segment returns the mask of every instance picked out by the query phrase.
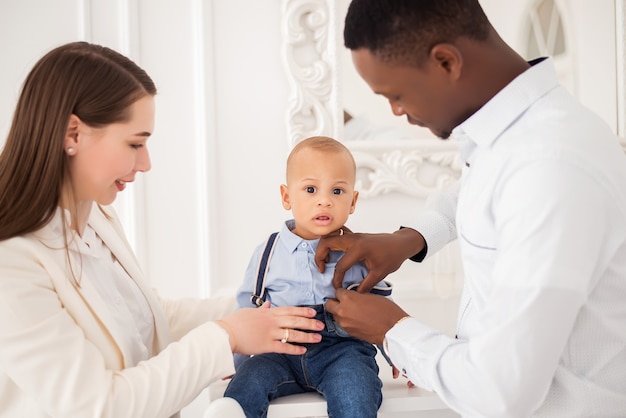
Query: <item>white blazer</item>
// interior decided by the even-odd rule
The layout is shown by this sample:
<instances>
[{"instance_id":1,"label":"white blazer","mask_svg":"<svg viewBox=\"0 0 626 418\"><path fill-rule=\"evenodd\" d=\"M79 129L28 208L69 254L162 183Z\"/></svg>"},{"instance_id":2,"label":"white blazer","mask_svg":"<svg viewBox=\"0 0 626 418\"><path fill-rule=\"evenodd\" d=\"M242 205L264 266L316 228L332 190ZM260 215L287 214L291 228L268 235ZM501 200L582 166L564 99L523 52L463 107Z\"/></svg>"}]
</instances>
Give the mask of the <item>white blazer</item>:
<instances>
[{"instance_id":1,"label":"white blazer","mask_svg":"<svg viewBox=\"0 0 626 418\"><path fill-rule=\"evenodd\" d=\"M177 412L190 402L213 381L235 373L227 333L218 325L210 321L221 317L235 309L234 297L226 299L165 301L158 298L149 287L113 210L93 206L89 223L144 294L154 316L156 356L131 368L125 365L127 354L121 348L119 331L113 324L110 309L92 285L88 277L83 277L78 287L74 285L68 268L63 236L55 235L50 224L36 232L0 242L0 417L23 418L56 417L71 418L94 417L128 418L178 416Z\"/></svg>"}]
</instances>

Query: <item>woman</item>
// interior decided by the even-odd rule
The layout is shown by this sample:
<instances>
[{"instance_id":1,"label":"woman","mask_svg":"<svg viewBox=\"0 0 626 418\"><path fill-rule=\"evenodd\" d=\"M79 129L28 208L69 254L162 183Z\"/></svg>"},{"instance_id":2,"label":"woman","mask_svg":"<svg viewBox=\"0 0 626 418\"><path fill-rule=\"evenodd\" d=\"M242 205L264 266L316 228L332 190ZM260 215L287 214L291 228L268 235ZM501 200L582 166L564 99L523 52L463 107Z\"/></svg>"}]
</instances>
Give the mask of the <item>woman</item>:
<instances>
[{"instance_id":1,"label":"woman","mask_svg":"<svg viewBox=\"0 0 626 418\"><path fill-rule=\"evenodd\" d=\"M246 309L233 313L234 300L163 301L151 292L112 208L108 206L135 176L150 169L147 141L153 129L155 87L149 76L129 59L108 48L82 42L61 45L44 56L28 75L22 90L8 137L0 158L0 417L173 417L211 382L234 373L232 353L255 354L274 351L301 355L306 348L281 341L288 333L290 342L311 343L320 341L319 334L293 330L321 330L324 325L312 319L316 311L303 308Z\"/></svg>"}]
</instances>

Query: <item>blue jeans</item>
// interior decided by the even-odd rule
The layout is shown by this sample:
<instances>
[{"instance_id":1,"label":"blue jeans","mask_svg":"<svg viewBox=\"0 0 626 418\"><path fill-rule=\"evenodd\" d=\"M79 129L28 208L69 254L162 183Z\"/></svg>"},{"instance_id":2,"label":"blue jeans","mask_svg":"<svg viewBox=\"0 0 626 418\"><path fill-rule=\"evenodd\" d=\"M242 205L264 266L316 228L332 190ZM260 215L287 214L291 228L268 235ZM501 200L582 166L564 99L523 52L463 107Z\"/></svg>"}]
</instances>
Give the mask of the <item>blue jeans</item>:
<instances>
[{"instance_id":1,"label":"blue jeans","mask_svg":"<svg viewBox=\"0 0 626 418\"><path fill-rule=\"evenodd\" d=\"M303 355L288 355L272 353L253 356L242 362L223 395L233 398L239 402L248 418L266 418L270 400L283 396L307 392L318 392L326 399L329 418L375 418L382 401L382 383L378 376L378 367L375 357L378 350L371 344L348 336L343 329L337 329L330 313L326 312L323 305L310 306L318 311L316 318L327 325L321 333L322 341L316 344L304 344L308 351Z\"/></svg>"}]
</instances>

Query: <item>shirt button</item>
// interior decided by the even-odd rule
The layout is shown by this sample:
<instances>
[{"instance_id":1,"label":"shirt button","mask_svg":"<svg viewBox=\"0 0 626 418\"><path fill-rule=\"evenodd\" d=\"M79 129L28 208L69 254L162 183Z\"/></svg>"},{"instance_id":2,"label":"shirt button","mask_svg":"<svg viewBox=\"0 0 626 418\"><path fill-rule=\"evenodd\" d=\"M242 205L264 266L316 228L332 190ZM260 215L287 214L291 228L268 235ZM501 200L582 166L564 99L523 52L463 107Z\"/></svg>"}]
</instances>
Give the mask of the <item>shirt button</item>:
<instances>
[{"instance_id":1,"label":"shirt button","mask_svg":"<svg viewBox=\"0 0 626 418\"><path fill-rule=\"evenodd\" d=\"M301 245L302 248L306 248L307 247L307 243L303 242Z\"/></svg>"}]
</instances>

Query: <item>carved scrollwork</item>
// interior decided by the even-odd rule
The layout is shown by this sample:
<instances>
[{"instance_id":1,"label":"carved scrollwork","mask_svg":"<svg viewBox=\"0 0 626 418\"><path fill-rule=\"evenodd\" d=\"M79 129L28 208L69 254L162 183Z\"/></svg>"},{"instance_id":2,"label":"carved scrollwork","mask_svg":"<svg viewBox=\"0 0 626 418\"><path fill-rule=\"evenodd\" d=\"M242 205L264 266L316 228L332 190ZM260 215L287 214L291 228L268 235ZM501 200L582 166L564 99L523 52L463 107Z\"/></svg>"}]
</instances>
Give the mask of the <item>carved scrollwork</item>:
<instances>
[{"instance_id":1,"label":"carved scrollwork","mask_svg":"<svg viewBox=\"0 0 626 418\"><path fill-rule=\"evenodd\" d=\"M336 48L336 24L334 2L325 0L283 0L283 52L284 62L291 87L287 116L288 137L290 146L307 137L315 135L338 136L336 124L338 108L338 86Z\"/></svg>"},{"instance_id":2,"label":"carved scrollwork","mask_svg":"<svg viewBox=\"0 0 626 418\"><path fill-rule=\"evenodd\" d=\"M392 192L397 192L420 198L424 198L434 191L445 187L459 177L461 169L461 162L458 156L455 144L433 139L391 141L380 144L373 144L366 142L353 142L349 145L357 163L357 187L362 197L372 197Z\"/></svg>"}]
</instances>

